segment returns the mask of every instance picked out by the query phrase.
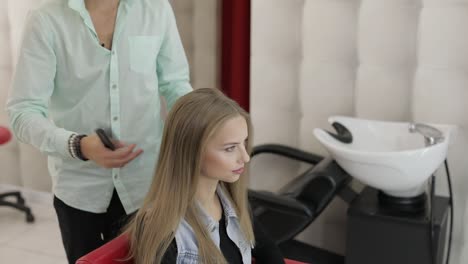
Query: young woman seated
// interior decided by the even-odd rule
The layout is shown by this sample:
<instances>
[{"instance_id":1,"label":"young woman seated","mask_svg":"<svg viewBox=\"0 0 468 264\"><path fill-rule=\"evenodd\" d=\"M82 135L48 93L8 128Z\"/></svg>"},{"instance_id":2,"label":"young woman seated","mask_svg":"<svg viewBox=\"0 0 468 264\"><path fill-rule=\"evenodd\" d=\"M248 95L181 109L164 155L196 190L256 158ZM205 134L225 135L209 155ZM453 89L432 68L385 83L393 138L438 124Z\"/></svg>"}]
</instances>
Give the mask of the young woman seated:
<instances>
[{"instance_id":1,"label":"young woman seated","mask_svg":"<svg viewBox=\"0 0 468 264\"><path fill-rule=\"evenodd\" d=\"M173 263L188 264L192 263L223 264L251 263L254 256L256 263L284 263L283 258L278 248L261 229L257 223L252 224L247 195L247 177L250 148L248 139L251 129L249 115L235 102L216 89L203 88L193 91L179 99L172 108L166 120L159 157L153 181L143 205L126 229L130 239L130 257L134 259L136 264Z\"/></svg>"}]
</instances>

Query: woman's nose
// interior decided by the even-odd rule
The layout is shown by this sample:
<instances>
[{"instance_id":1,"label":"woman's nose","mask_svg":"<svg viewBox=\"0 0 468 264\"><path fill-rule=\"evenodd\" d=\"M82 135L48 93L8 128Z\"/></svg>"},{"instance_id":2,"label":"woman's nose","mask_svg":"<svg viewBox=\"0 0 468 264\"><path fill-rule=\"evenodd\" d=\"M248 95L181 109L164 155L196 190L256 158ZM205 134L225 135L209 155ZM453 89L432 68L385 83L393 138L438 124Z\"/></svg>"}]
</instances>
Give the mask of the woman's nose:
<instances>
[{"instance_id":1,"label":"woman's nose","mask_svg":"<svg viewBox=\"0 0 468 264\"><path fill-rule=\"evenodd\" d=\"M241 153L241 159L243 163L246 163L250 161L250 156L246 149L244 148L246 147L242 148Z\"/></svg>"}]
</instances>

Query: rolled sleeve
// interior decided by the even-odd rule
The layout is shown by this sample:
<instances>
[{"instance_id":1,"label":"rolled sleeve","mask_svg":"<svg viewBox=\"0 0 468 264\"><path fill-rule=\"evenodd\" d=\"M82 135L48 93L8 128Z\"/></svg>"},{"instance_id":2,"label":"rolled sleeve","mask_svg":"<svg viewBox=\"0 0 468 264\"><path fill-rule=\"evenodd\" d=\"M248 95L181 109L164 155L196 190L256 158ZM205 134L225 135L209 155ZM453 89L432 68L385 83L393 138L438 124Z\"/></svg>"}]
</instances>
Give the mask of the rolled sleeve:
<instances>
[{"instance_id":1,"label":"rolled sleeve","mask_svg":"<svg viewBox=\"0 0 468 264\"><path fill-rule=\"evenodd\" d=\"M174 14L172 8L168 2L164 0L167 11L166 14L166 29L160 52L157 58L157 71L159 83L159 90L161 95L165 97L168 109L170 109L177 99L181 96L193 90L190 84L189 69L188 63L186 57L178 31Z\"/></svg>"},{"instance_id":2,"label":"rolled sleeve","mask_svg":"<svg viewBox=\"0 0 468 264\"><path fill-rule=\"evenodd\" d=\"M7 101L7 110L13 132L19 141L30 144L36 147L43 153L50 155L59 155L63 157L70 157L67 146L68 137L73 133L57 127L48 119L48 109L49 101L54 89L54 81L56 70L56 60L54 51L51 31L46 22L39 12L33 11L28 16L15 74L13 78L12 86L9 97Z\"/></svg>"}]
</instances>

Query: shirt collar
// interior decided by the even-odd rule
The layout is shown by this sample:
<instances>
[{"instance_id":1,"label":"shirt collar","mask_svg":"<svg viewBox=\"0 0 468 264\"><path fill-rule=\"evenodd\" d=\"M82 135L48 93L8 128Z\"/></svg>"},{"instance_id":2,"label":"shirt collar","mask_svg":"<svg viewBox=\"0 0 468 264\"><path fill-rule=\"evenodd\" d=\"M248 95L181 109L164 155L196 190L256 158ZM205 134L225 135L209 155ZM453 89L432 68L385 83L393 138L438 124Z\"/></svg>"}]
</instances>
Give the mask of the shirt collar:
<instances>
[{"instance_id":1,"label":"shirt collar","mask_svg":"<svg viewBox=\"0 0 468 264\"><path fill-rule=\"evenodd\" d=\"M237 218L238 217L235 209L232 204L232 202L230 198L226 195L225 190L219 183L216 191L219 198L223 207L223 210L226 217L226 219L233 217Z\"/></svg>"},{"instance_id":2,"label":"shirt collar","mask_svg":"<svg viewBox=\"0 0 468 264\"><path fill-rule=\"evenodd\" d=\"M86 10L85 4L84 0L68 0L68 6L72 9L80 13ZM128 5L132 5L135 0L119 0L122 2Z\"/></svg>"},{"instance_id":3,"label":"shirt collar","mask_svg":"<svg viewBox=\"0 0 468 264\"><path fill-rule=\"evenodd\" d=\"M86 9L85 5L84 0L69 0L68 2L68 6L72 9L80 13L86 10Z\"/></svg>"},{"instance_id":4,"label":"shirt collar","mask_svg":"<svg viewBox=\"0 0 468 264\"><path fill-rule=\"evenodd\" d=\"M225 217L226 224L228 224L230 220L228 219L233 218L238 218L236 211L232 204L231 199L227 196L225 188L221 187L218 183L218 186L216 192L219 198L223 208L223 213ZM197 202L197 205L200 213L201 221L204 223L208 230L210 230L216 226L218 226L218 222L213 219L212 217L207 214L201 205Z\"/></svg>"}]
</instances>

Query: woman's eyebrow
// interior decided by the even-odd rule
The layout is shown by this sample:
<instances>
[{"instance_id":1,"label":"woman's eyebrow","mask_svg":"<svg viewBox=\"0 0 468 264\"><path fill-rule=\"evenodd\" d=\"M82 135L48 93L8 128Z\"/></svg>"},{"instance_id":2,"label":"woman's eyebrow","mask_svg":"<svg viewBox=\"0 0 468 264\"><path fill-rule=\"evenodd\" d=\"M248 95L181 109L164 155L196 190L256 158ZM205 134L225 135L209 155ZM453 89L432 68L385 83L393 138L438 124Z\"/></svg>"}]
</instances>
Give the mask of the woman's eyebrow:
<instances>
[{"instance_id":1,"label":"woman's eyebrow","mask_svg":"<svg viewBox=\"0 0 468 264\"><path fill-rule=\"evenodd\" d=\"M249 139L247 138L245 139L241 142L231 142L222 144L225 146L228 145L238 145L243 143L247 141Z\"/></svg>"},{"instance_id":2,"label":"woman's eyebrow","mask_svg":"<svg viewBox=\"0 0 468 264\"><path fill-rule=\"evenodd\" d=\"M241 143L238 142L231 142L223 144L223 146L232 145L237 145Z\"/></svg>"}]
</instances>

